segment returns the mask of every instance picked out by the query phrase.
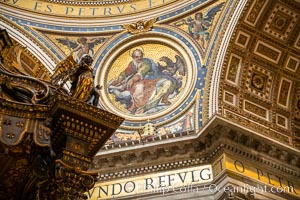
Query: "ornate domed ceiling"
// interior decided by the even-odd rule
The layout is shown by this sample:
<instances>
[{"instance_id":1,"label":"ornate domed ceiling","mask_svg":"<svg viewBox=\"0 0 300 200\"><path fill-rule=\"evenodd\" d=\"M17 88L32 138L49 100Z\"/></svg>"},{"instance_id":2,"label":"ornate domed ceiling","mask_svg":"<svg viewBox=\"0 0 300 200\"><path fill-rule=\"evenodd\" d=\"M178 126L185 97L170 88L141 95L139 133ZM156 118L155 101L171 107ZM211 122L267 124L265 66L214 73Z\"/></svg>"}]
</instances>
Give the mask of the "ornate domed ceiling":
<instances>
[{"instance_id":1,"label":"ornate domed ceiling","mask_svg":"<svg viewBox=\"0 0 300 200\"><path fill-rule=\"evenodd\" d=\"M19 0L1 1L0 27L7 29L14 41L27 50L15 49L20 57L17 71L49 80L50 76L54 73L56 64L71 54L78 60L84 54L91 54L94 59L93 66L96 85L102 86L98 107L117 114L125 118L125 122L104 147L108 151L116 147L142 147L144 143L155 144L159 142L169 143L174 141L197 138L213 117L223 117L230 123L238 125L294 147L299 137L300 122L299 93L299 40L299 16L299 1L245 1L223 0L199 0L195 1L183 0L127 0L105 1ZM137 52L141 53L148 64L144 71L139 71L141 79L137 84L131 85L128 78L134 70L132 66L132 57ZM142 130L145 124L153 124L157 130L150 133ZM86 48L85 52L79 51L80 47Z\"/></svg>"},{"instance_id":2,"label":"ornate domed ceiling","mask_svg":"<svg viewBox=\"0 0 300 200\"><path fill-rule=\"evenodd\" d=\"M276 138L277 141L299 148L299 114L300 109L299 105L300 69L299 65L300 17L300 4L294 1L257 1L247 4L248 9L240 19L228 46L226 57L224 59L224 67L221 72L221 84L218 94L219 108L220 113L232 122L245 126L252 131L258 132L269 138Z\"/></svg>"}]
</instances>

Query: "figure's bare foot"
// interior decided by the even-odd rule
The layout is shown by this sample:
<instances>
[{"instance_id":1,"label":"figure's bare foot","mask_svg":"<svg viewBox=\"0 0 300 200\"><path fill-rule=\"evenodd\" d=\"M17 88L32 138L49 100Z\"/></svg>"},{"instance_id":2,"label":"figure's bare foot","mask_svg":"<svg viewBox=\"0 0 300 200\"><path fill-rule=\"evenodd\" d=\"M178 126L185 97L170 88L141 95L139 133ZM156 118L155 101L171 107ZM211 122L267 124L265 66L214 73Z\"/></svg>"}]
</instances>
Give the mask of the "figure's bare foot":
<instances>
[{"instance_id":1,"label":"figure's bare foot","mask_svg":"<svg viewBox=\"0 0 300 200\"><path fill-rule=\"evenodd\" d=\"M140 114L144 113L144 109L142 108L138 108L140 109L136 109L138 110L134 113L136 114Z\"/></svg>"},{"instance_id":2,"label":"figure's bare foot","mask_svg":"<svg viewBox=\"0 0 300 200\"><path fill-rule=\"evenodd\" d=\"M128 109L128 111L129 111L134 114L135 113L137 108L136 107L133 103Z\"/></svg>"},{"instance_id":3,"label":"figure's bare foot","mask_svg":"<svg viewBox=\"0 0 300 200\"><path fill-rule=\"evenodd\" d=\"M162 99L164 100L160 101L166 105L171 105L171 102L166 99Z\"/></svg>"}]
</instances>

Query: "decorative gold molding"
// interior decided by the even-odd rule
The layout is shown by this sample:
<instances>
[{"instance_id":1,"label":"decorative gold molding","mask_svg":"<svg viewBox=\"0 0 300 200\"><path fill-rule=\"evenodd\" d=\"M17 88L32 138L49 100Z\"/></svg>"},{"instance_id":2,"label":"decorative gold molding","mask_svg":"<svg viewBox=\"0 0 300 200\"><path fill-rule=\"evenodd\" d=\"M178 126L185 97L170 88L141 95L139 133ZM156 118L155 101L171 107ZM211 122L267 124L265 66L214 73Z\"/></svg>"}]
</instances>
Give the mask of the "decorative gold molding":
<instances>
[{"instance_id":1,"label":"decorative gold molding","mask_svg":"<svg viewBox=\"0 0 300 200\"><path fill-rule=\"evenodd\" d=\"M123 24L123 28L127 30L129 32L133 34L138 34L143 32L147 32L151 30L153 28L153 24L156 22L157 18L154 18L150 20L140 20L135 23L129 24Z\"/></svg>"}]
</instances>

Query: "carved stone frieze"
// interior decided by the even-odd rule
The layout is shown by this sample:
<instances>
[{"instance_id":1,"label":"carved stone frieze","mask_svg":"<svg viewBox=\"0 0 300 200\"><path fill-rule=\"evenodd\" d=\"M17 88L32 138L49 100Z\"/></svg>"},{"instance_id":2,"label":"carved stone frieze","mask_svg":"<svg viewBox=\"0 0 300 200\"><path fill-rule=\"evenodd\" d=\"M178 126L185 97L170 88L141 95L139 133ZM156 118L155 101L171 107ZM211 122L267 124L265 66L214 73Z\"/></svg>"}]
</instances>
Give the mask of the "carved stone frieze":
<instances>
[{"instance_id":1,"label":"carved stone frieze","mask_svg":"<svg viewBox=\"0 0 300 200\"><path fill-rule=\"evenodd\" d=\"M158 172L192 166L202 163L202 164L209 163L221 154L225 152L234 155L240 156L252 162L261 164L273 170L278 170L293 176L300 176L300 162L296 152L288 150L281 146L272 144L266 139L235 127L230 126L224 122L219 121L217 125L213 125L211 130L199 136L199 138L186 141L182 141L179 143L163 144L163 149L161 145L155 145L149 148L145 147L141 149L129 152L115 153L104 153L95 157L93 170L98 172L100 171L99 181L114 179L120 177L127 177L154 172ZM186 152L181 155L180 147ZM131 163L130 167L126 163ZM139 162L141 159L143 163Z\"/></svg>"}]
</instances>

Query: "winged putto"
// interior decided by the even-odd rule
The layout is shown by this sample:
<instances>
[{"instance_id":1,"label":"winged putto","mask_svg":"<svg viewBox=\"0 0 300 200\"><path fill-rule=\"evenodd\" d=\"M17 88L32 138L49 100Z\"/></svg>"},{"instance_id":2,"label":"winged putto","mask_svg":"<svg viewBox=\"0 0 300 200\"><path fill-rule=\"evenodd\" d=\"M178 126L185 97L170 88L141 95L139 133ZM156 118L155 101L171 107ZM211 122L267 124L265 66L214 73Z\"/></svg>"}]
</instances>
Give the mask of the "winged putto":
<instances>
[{"instance_id":1,"label":"winged putto","mask_svg":"<svg viewBox=\"0 0 300 200\"><path fill-rule=\"evenodd\" d=\"M188 19L183 19L179 21L174 24L176 26L188 25L188 32L195 40L199 41L200 45L204 50L205 48L205 43L209 38L209 34L208 30L211 26L214 20L216 14L220 11L224 4L224 2L221 3L211 8L206 12L205 13L201 12L199 12L195 13L194 19L191 17L186 18Z\"/></svg>"},{"instance_id":2,"label":"winged putto","mask_svg":"<svg viewBox=\"0 0 300 200\"><path fill-rule=\"evenodd\" d=\"M93 57L94 51L94 47L99 44L104 42L107 39L103 37L90 38L84 37L79 37L76 41L68 38L57 38L56 40L61 44L68 47L70 50L70 54L73 54L74 52L74 58L77 63L79 63L81 58L85 55L89 55Z\"/></svg>"}]
</instances>

